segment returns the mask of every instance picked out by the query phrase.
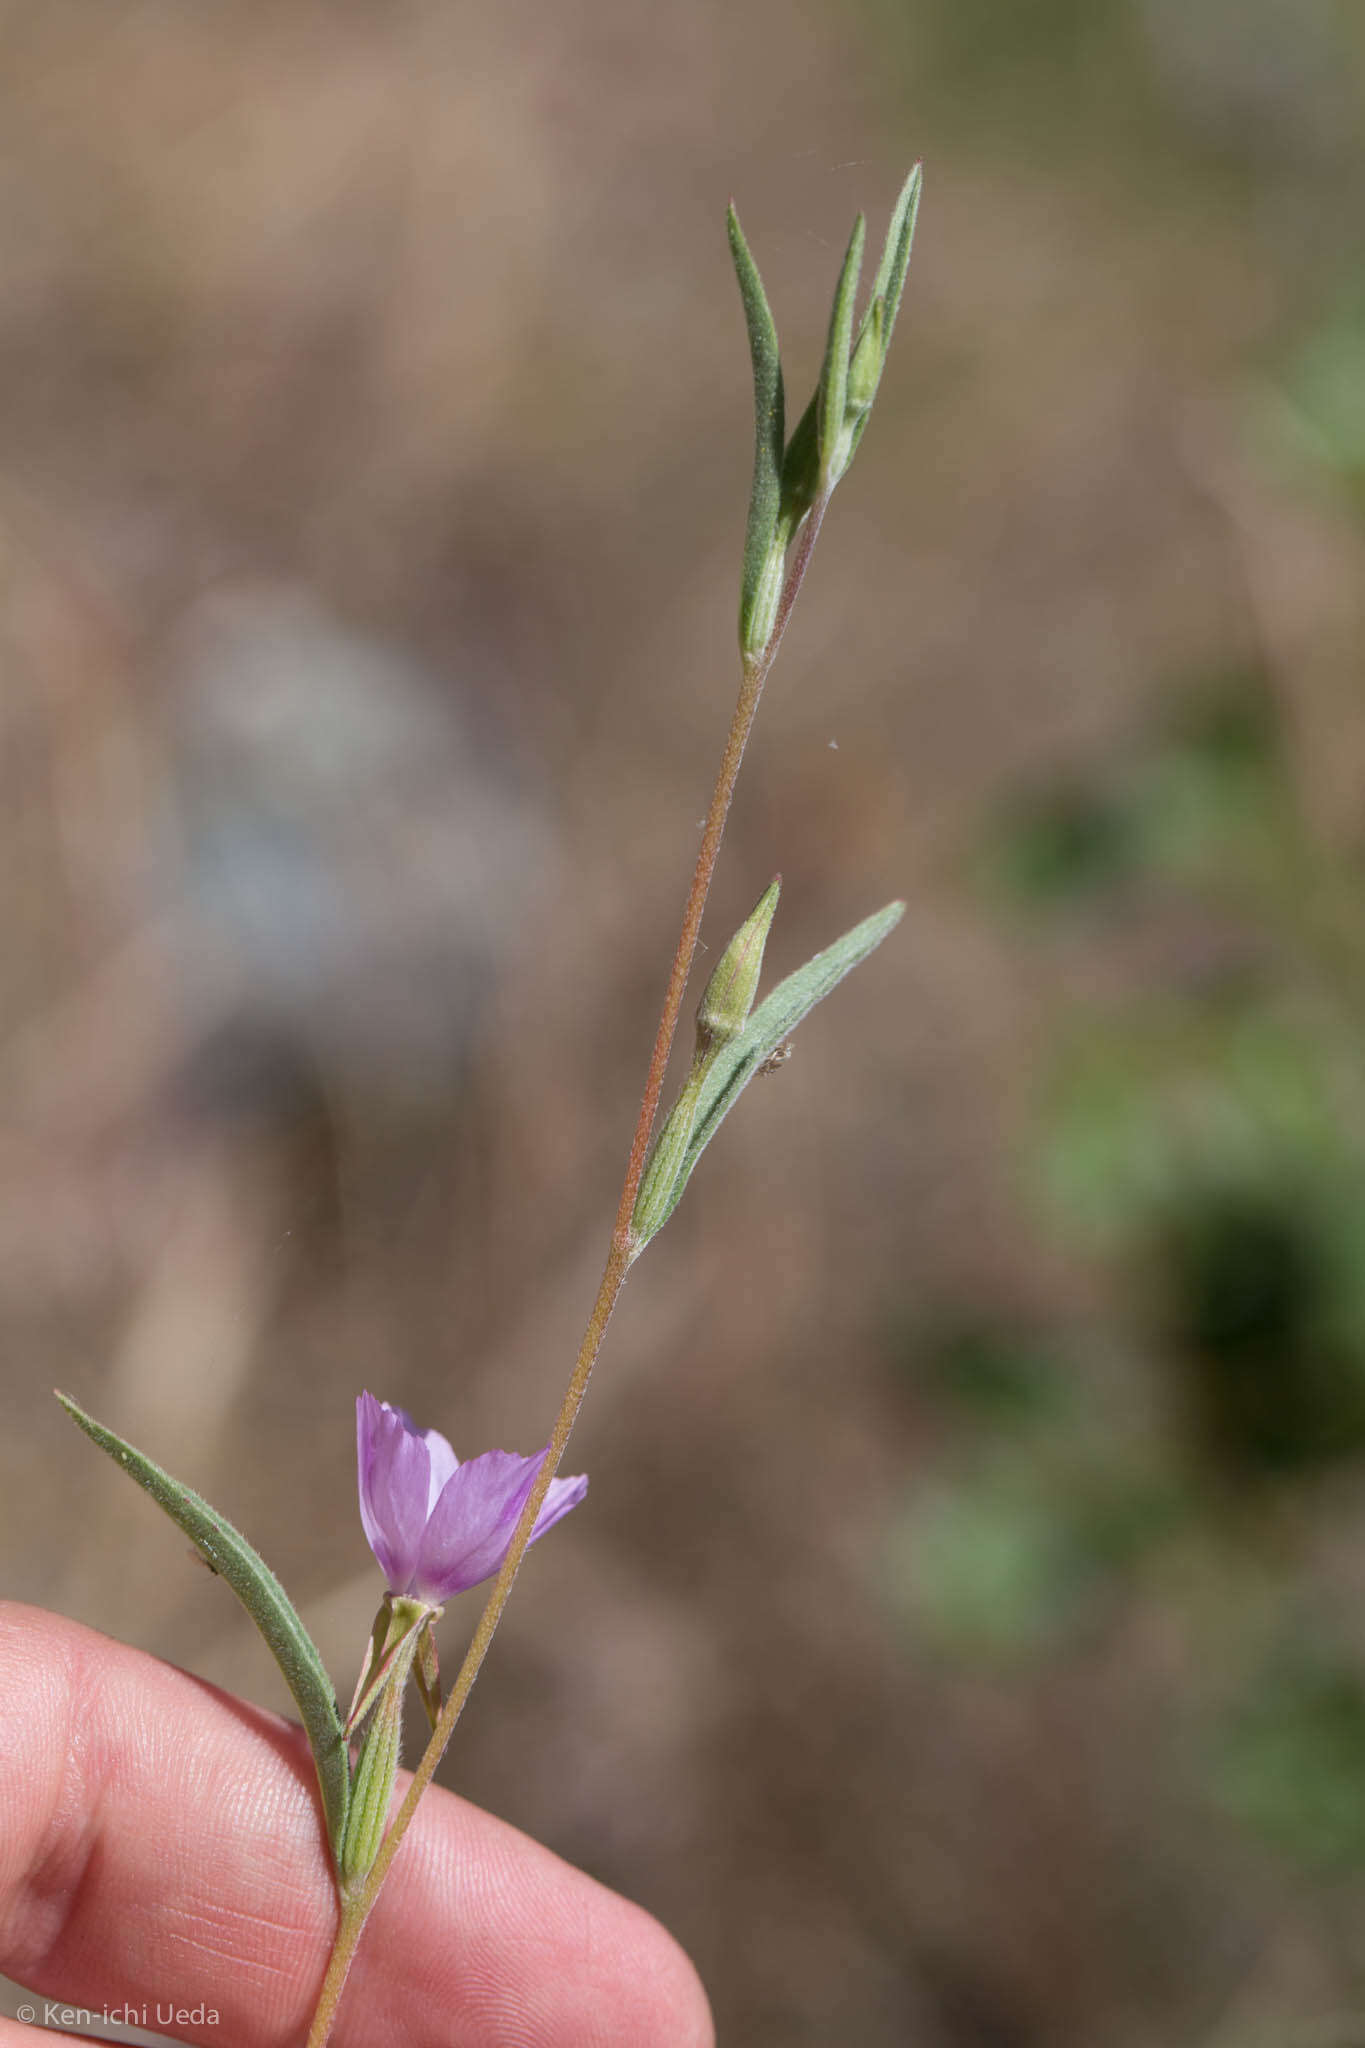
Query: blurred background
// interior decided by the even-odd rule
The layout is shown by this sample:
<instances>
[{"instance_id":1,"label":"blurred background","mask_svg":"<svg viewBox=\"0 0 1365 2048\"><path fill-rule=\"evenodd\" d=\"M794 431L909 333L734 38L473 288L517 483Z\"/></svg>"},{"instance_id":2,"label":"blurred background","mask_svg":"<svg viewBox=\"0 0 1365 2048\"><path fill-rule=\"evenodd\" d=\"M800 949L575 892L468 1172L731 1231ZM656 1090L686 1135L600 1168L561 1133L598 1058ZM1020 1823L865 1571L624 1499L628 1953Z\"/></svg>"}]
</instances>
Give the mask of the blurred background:
<instances>
[{"instance_id":1,"label":"blurred background","mask_svg":"<svg viewBox=\"0 0 1365 2048\"><path fill-rule=\"evenodd\" d=\"M54 1382L214 1499L283 1573L346 1690L379 1590L354 1510L353 1397L365 1384L471 1450L542 1443L594 1292L700 818L734 692L734 613L751 439L747 356L722 219L733 192L776 310L796 410L814 380L835 270L858 205L878 236L909 161L927 162L919 241L876 421L827 525L742 781L707 934L723 940L779 867L778 974L896 893L911 905L896 937L802 1029L791 1064L749 1094L625 1295L568 1463L593 1477L587 1506L532 1558L444 1777L658 1913L698 1960L724 2041L756 2048L1354 2048L1365 2039L1365 703L1365 272L1360 247L1365 17L1345 0L809 0L799 7L410 0L51 0L0 7L0 1074L0 1286L5 1316L0 1528L6 1592L74 1614L276 1707L283 1688L229 1595L55 1409ZM476 1595L444 1625L454 1663Z\"/></svg>"}]
</instances>

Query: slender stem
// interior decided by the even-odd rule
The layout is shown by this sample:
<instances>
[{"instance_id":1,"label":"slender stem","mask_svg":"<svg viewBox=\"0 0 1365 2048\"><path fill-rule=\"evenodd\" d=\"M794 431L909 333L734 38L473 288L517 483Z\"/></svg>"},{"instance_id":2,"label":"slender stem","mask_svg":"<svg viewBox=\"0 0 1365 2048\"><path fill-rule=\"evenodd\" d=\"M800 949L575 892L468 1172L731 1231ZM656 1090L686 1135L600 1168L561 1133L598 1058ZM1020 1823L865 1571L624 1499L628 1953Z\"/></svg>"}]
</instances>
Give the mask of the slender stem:
<instances>
[{"instance_id":1,"label":"slender stem","mask_svg":"<svg viewBox=\"0 0 1365 2048\"><path fill-rule=\"evenodd\" d=\"M744 663L738 696L708 811L654 1044L609 1249L599 1288L545 1455L457 1677L439 1715L430 1740L369 1873L358 1890L343 1893L338 1929L306 2048L325 2048L362 1930L421 1797L432 1780L484 1660L530 1541L534 1525L565 1451L625 1277L640 1248L632 1233L631 1221L666 1070L736 780L763 689L807 569L827 503L827 495L815 503L799 531L784 581L772 632L763 649Z\"/></svg>"},{"instance_id":2,"label":"slender stem","mask_svg":"<svg viewBox=\"0 0 1365 2048\"><path fill-rule=\"evenodd\" d=\"M765 682L803 582L828 501L827 495L816 503L801 526L783 585L772 631L764 648L744 665L740 689L706 818L654 1045L615 1224L614 1242L626 1236L644 1168L663 1082L736 782Z\"/></svg>"},{"instance_id":3,"label":"slender stem","mask_svg":"<svg viewBox=\"0 0 1365 2048\"><path fill-rule=\"evenodd\" d=\"M337 2010L353 1956L368 1910L360 1910L358 1898L343 1893L337 1931L331 1958L307 2038L306 2048L325 2048L337 2016Z\"/></svg>"}]
</instances>

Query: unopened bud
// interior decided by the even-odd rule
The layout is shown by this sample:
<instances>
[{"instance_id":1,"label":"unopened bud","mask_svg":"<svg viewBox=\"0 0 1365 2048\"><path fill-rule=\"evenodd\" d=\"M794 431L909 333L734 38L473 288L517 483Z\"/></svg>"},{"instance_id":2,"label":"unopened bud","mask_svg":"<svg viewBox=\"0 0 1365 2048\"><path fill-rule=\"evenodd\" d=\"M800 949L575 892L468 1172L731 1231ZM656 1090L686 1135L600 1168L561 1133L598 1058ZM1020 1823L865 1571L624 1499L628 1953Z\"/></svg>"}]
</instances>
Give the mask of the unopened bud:
<instances>
[{"instance_id":1,"label":"unopened bud","mask_svg":"<svg viewBox=\"0 0 1365 2048\"><path fill-rule=\"evenodd\" d=\"M846 402L848 413L856 417L869 409L875 397L883 366L884 350L884 303L880 296L873 300L852 354L846 388Z\"/></svg>"},{"instance_id":2,"label":"unopened bud","mask_svg":"<svg viewBox=\"0 0 1365 2048\"><path fill-rule=\"evenodd\" d=\"M437 1611L424 1602L388 1595L382 1605L373 1633L370 1665L357 1688L357 1701L352 1711L353 1723L370 1711L370 1720L355 1768L349 1809L339 1857L341 1883L348 1892L359 1886L372 1868L385 1834L400 1755L404 1695L420 1637Z\"/></svg>"},{"instance_id":3,"label":"unopened bud","mask_svg":"<svg viewBox=\"0 0 1365 2048\"><path fill-rule=\"evenodd\" d=\"M350 1891L362 1883L375 1862L385 1834L399 1760L403 1701L401 1686L386 1691L376 1707L357 1762L340 1862L340 1874L344 1888Z\"/></svg>"},{"instance_id":4,"label":"unopened bud","mask_svg":"<svg viewBox=\"0 0 1365 2048\"><path fill-rule=\"evenodd\" d=\"M757 989L767 937L774 917L781 886L780 875L768 886L757 905L726 947L707 984L697 1012L696 1040L698 1056L706 1057L738 1035L748 1019Z\"/></svg>"}]
</instances>

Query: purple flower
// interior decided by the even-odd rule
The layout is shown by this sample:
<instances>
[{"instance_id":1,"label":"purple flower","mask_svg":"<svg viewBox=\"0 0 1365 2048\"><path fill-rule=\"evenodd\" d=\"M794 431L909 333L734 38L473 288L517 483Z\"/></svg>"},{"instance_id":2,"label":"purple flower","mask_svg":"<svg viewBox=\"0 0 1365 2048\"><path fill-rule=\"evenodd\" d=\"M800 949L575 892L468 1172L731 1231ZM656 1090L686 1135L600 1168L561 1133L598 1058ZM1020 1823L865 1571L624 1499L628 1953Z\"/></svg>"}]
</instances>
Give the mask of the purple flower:
<instances>
[{"instance_id":1,"label":"purple flower","mask_svg":"<svg viewBox=\"0 0 1365 2048\"><path fill-rule=\"evenodd\" d=\"M515 1526L547 1452L526 1457L494 1449L460 1464L448 1441L435 1430L419 1431L407 1413L364 1392L356 1401L360 1514L368 1541L393 1593L438 1604L494 1575L505 1557ZM534 1542L585 1497L587 1477L554 1478L531 1534Z\"/></svg>"}]
</instances>

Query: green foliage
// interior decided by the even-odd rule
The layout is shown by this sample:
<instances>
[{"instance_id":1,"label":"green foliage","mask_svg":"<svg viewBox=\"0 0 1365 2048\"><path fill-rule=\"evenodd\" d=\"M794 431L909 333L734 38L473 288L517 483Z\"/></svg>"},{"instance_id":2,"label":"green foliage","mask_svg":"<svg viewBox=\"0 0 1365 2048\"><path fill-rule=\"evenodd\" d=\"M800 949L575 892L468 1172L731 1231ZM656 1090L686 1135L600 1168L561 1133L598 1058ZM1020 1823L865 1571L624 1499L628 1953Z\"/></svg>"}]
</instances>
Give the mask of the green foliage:
<instances>
[{"instance_id":1,"label":"green foliage","mask_svg":"<svg viewBox=\"0 0 1365 2048\"><path fill-rule=\"evenodd\" d=\"M905 913L905 902L895 901L869 916L783 981L753 1011L743 1031L727 1045L708 1070L699 1101L696 1123L686 1162L683 1183L745 1087L765 1063L778 1054L797 1024L888 937Z\"/></svg>"},{"instance_id":2,"label":"green foliage","mask_svg":"<svg viewBox=\"0 0 1365 2048\"><path fill-rule=\"evenodd\" d=\"M780 588L781 553L778 557L774 584L774 543L781 501L782 468L785 444L785 401L778 337L761 279L748 248L733 203L727 215L728 233L743 305L751 357L754 390L755 442L754 464L741 579L741 647L746 651L766 643Z\"/></svg>"},{"instance_id":3,"label":"green foliage","mask_svg":"<svg viewBox=\"0 0 1365 2048\"><path fill-rule=\"evenodd\" d=\"M1201 1450L1230 1475L1300 1470L1365 1449L1365 1138L1356 1106L1365 1096L1353 892L1313 843L1291 797L1270 689L1258 675L1232 673L1190 691L1150 740L1106 773L1016 805L988 838L986 869L997 894L1038 914L1102 907L1110 942L1123 938L1114 912L1142 903L1157 908L1180 888L1213 934L1228 904L1242 925L1230 972L1213 945L1200 980L1149 989L1121 1015L1077 1014L1062 1034L1035 1159L1055 1217L1079 1244L1115 1257L1128 1284L1136 1332L1177 1395L1175 1407ZM1329 945L1320 966L1329 1001L1304 1001L1302 967L1286 990L1284 958L1322 933Z\"/></svg>"},{"instance_id":4,"label":"green foliage","mask_svg":"<svg viewBox=\"0 0 1365 2048\"><path fill-rule=\"evenodd\" d=\"M676 1206L701 1155L755 1073L776 1056L801 1020L889 935L904 913L904 902L895 902L869 917L780 983L749 1017L743 1029L715 1048L693 1072L650 1157L632 1220L639 1251L662 1226Z\"/></svg>"},{"instance_id":5,"label":"green foliage","mask_svg":"<svg viewBox=\"0 0 1365 2048\"><path fill-rule=\"evenodd\" d=\"M1265 1669L1219 1730L1208 1765L1213 1789L1227 1810L1281 1853L1315 1872L1358 1872L1365 1867L1365 1683L1352 1667L1335 1657L1301 1655Z\"/></svg>"},{"instance_id":6,"label":"green foliage","mask_svg":"<svg viewBox=\"0 0 1365 2048\"><path fill-rule=\"evenodd\" d=\"M295 1701L313 1753L330 1844L337 1858L345 1835L350 1794L350 1765L346 1740L333 1689L322 1659L282 1586L245 1538L200 1497L59 1393L58 1400L77 1425L135 1481L189 1537L207 1564L236 1594L264 1638Z\"/></svg>"},{"instance_id":7,"label":"green foliage","mask_svg":"<svg viewBox=\"0 0 1365 2048\"><path fill-rule=\"evenodd\" d=\"M886 361L901 302L915 234L922 183L920 167L916 165L901 189L890 221L869 305L853 344L853 362L858 373L851 378L849 405L851 435L847 459L851 460L861 438Z\"/></svg>"},{"instance_id":8,"label":"green foliage","mask_svg":"<svg viewBox=\"0 0 1365 2048\"><path fill-rule=\"evenodd\" d=\"M1172 1492L1143 1471L1079 1448L1047 1454L1036 1447L992 1457L954 1481L917 1497L891 1529L885 1554L894 1600L928 1638L953 1655L1011 1660L1045 1653L1108 1610L1130 1570L1150 1546L1169 1532L1178 1504Z\"/></svg>"},{"instance_id":9,"label":"green foliage","mask_svg":"<svg viewBox=\"0 0 1365 2048\"><path fill-rule=\"evenodd\" d=\"M932 1491L919 1501L893 1533L889 1559L901 1598L932 1639L959 1654L1010 1655L1041 1649L1078 1616L1095 1584L1090 1563L1045 1500L1017 1482L992 1480L977 1486Z\"/></svg>"},{"instance_id":10,"label":"green foliage","mask_svg":"<svg viewBox=\"0 0 1365 2048\"><path fill-rule=\"evenodd\" d=\"M1204 685L1172 710L1154 746L1140 759L1133 780L1133 798L1139 837L1152 871L1164 878L1206 882L1231 873L1253 871L1281 854L1285 834L1292 831L1291 804L1281 758L1279 724L1269 682L1255 671L1226 675Z\"/></svg>"},{"instance_id":11,"label":"green foliage","mask_svg":"<svg viewBox=\"0 0 1365 2048\"><path fill-rule=\"evenodd\" d=\"M991 893L1020 907L1050 909L1101 898L1142 870L1145 852L1130 806L1112 794L1069 780L1016 801L998 824L984 851L984 875Z\"/></svg>"},{"instance_id":12,"label":"green foliage","mask_svg":"<svg viewBox=\"0 0 1365 2048\"><path fill-rule=\"evenodd\" d=\"M1172 1005L1120 1034L1088 1023L1063 1066L1039 1155L1056 1214L1081 1241L1119 1256L1130 1275L1144 1338L1155 1346L1198 1444L1223 1468L1242 1472L1290 1470L1365 1450L1365 1148L1346 1111L1350 1088L1314 1039L1251 1002L1207 1011Z\"/></svg>"},{"instance_id":13,"label":"green foliage","mask_svg":"<svg viewBox=\"0 0 1365 2048\"><path fill-rule=\"evenodd\" d=\"M992 5L990 0L949 0L937 10L942 58L969 74L1016 75L1021 64L1057 65L1074 59L1097 28L1121 26L1126 12L1126 0L1021 0L1005 10Z\"/></svg>"},{"instance_id":14,"label":"green foliage","mask_svg":"<svg viewBox=\"0 0 1365 2048\"><path fill-rule=\"evenodd\" d=\"M827 344L817 389L785 445L784 386L777 335L766 295L733 206L729 210L729 237L745 314L753 370L755 409L755 459L741 579L740 648L746 662L757 663L769 648L778 624L786 554L798 526L818 505L823 506L847 469L865 427L885 363L908 268L921 188L921 168L916 164L903 185L891 217L869 306L854 336L855 302L865 240L865 223L861 213L856 221L834 294Z\"/></svg>"},{"instance_id":15,"label":"green foliage","mask_svg":"<svg viewBox=\"0 0 1365 2048\"><path fill-rule=\"evenodd\" d=\"M1301 454L1356 486L1365 490L1365 292L1358 289L1342 298L1299 349L1283 379L1276 422Z\"/></svg>"},{"instance_id":16,"label":"green foliage","mask_svg":"<svg viewBox=\"0 0 1365 2048\"><path fill-rule=\"evenodd\" d=\"M766 943L780 895L780 880L777 876L725 948L708 981L697 1009L694 1058L687 1082L668 1115L649 1156L632 1212L632 1230L641 1249L670 1216L682 1187L680 1182L706 1076L743 1030L749 1018L760 977Z\"/></svg>"},{"instance_id":17,"label":"green foliage","mask_svg":"<svg viewBox=\"0 0 1365 2048\"><path fill-rule=\"evenodd\" d=\"M1143 883L1212 882L1255 867L1272 856L1282 833L1287 801L1272 700L1265 679L1254 673L1227 675L1205 685L1169 715L1162 730L1118 767L1090 777L1073 775L1024 793L1005 806L984 837L979 870L987 892L998 901L1037 913L1108 907L1116 896L1132 896Z\"/></svg>"},{"instance_id":18,"label":"green foliage","mask_svg":"<svg viewBox=\"0 0 1365 2048\"><path fill-rule=\"evenodd\" d=\"M1170 1542L1226 1595L1237 1574L1225 1537L1251 1504L1365 1449L1365 1064L1356 882L1315 841L1293 798L1271 689L1256 671L1212 676L1170 709L1150 736L1088 777L1074 775L1011 803L987 834L981 869L993 898L1059 930L1088 915L1087 945L1105 942L1117 970L1132 929L1143 981L1121 1007L1078 1006L1062 997L1033 1163L1049 1197L1047 1216L1075 1246L1107 1256L1116 1285L1115 1343L1148 1375L1125 1376L1145 1419L1137 1431L1087 1410L1083 1369L1072 1401L1052 1401L1059 1345L970 1309L922 1341L918 1393L950 1427L958 1471L897 1521L888 1544L897 1593L919 1628L959 1654L1021 1658L1075 1639ZM1218 1769L1230 1802L1312 1862L1354 1856L1365 1826L1336 1817L1333 1803L1365 1801L1365 1698L1355 1680L1313 1671L1284 1677L1230 1723ZM1175 912L1172 973L1151 975L1152 932ZM1226 1482L1186 1493L1191 1473ZM1192 929L1204 943L1190 974Z\"/></svg>"},{"instance_id":19,"label":"green foliage","mask_svg":"<svg viewBox=\"0 0 1365 2048\"><path fill-rule=\"evenodd\" d=\"M1365 1449L1365 1327L1342 1314L1330 1218L1319 1214L1315 1187L1194 1189L1156 1237L1167 1344L1180 1364L1186 1406L1201 1446L1225 1469L1244 1473L1290 1471Z\"/></svg>"},{"instance_id":20,"label":"green foliage","mask_svg":"<svg viewBox=\"0 0 1365 2048\"><path fill-rule=\"evenodd\" d=\"M857 215L835 293L826 349L817 390L818 440L821 484L828 490L836 479L847 433L846 415L848 406L849 360L852 344L855 303L866 233L865 216Z\"/></svg>"},{"instance_id":21,"label":"green foliage","mask_svg":"<svg viewBox=\"0 0 1365 2048\"><path fill-rule=\"evenodd\" d=\"M1033 1333L1004 1322L964 1316L930 1334L924 1343L922 1368L929 1390L978 1423L1020 1428L1062 1418L1069 1407L1068 1368L1053 1348Z\"/></svg>"},{"instance_id":22,"label":"green foliage","mask_svg":"<svg viewBox=\"0 0 1365 2048\"><path fill-rule=\"evenodd\" d=\"M1211 1002L1154 998L1121 1025L1088 1012L1072 1022L1057 1054L1036 1159L1055 1217L1078 1239L1100 1249L1117 1250L1164 1216L1176 1214L1193 1190L1274 1188L1313 1182L1329 1166L1334 1183L1350 1162L1333 1079L1311 1034L1277 1017L1255 995Z\"/></svg>"}]
</instances>

